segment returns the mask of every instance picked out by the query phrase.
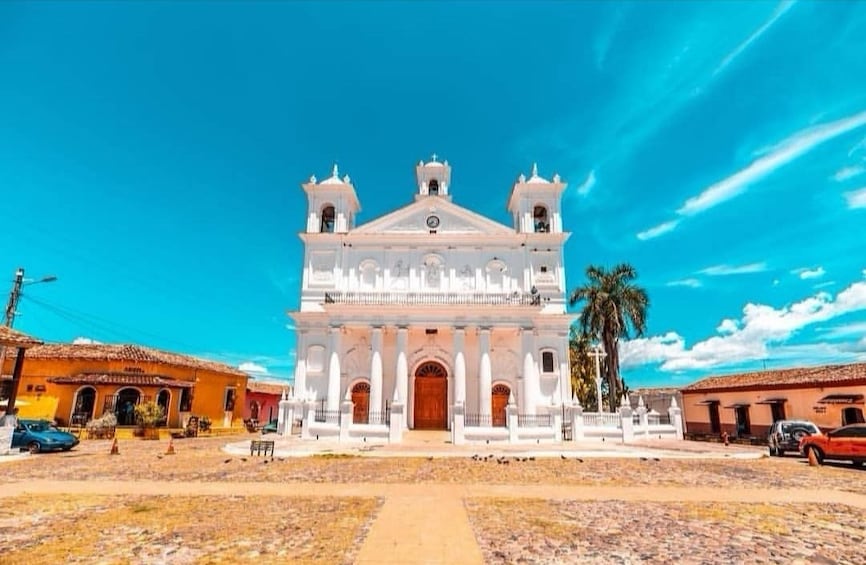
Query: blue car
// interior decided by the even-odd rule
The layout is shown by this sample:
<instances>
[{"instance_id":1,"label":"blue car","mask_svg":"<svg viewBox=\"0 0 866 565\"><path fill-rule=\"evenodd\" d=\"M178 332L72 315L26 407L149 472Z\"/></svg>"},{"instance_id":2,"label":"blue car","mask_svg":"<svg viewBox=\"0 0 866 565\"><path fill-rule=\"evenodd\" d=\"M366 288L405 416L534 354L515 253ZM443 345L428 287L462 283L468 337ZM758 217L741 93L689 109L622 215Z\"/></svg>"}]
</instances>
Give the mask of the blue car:
<instances>
[{"instance_id":1,"label":"blue car","mask_svg":"<svg viewBox=\"0 0 866 565\"><path fill-rule=\"evenodd\" d=\"M56 451L60 450L67 451L71 449L79 443L79 439L72 434L59 430L46 420L37 420L19 419L13 435L11 448L26 448L32 453L37 453L45 451Z\"/></svg>"}]
</instances>

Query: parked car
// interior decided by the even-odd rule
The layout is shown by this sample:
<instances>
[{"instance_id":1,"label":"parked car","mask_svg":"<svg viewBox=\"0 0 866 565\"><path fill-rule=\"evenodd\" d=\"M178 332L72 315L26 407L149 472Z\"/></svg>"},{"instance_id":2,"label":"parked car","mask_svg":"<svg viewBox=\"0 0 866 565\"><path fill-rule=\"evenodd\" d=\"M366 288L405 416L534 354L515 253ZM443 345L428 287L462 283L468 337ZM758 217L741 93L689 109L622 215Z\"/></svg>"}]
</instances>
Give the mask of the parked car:
<instances>
[{"instance_id":1,"label":"parked car","mask_svg":"<svg viewBox=\"0 0 866 565\"><path fill-rule=\"evenodd\" d=\"M857 466L863 465L866 461L866 424L852 424L832 430L826 434L815 434L801 438L799 449L807 457L810 451L814 453L815 457L820 464L826 459L851 461Z\"/></svg>"},{"instance_id":2,"label":"parked car","mask_svg":"<svg viewBox=\"0 0 866 565\"><path fill-rule=\"evenodd\" d=\"M273 433L277 433L277 426L278 420L270 420L268 423L261 427L261 434Z\"/></svg>"},{"instance_id":3,"label":"parked car","mask_svg":"<svg viewBox=\"0 0 866 565\"><path fill-rule=\"evenodd\" d=\"M783 456L786 451L799 451L800 441L804 436L820 433L819 429L813 422L806 420L777 420L770 428L768 435L769 454L772 456Z\"/></svg>"},{"instance_id":4,"label":"parked car","mask_svg":"<svg viewBox=\"0 0 866 565\"><path fill-rule=\"evenodd\" d=\"M67 451L79 444L79 439L70 433L59 430L47 420L19 419L15 430L14 428L11 448L26 448L32 453L38 453L44 451L56 451L60 450Z\"/></svg>"}]
</instances>

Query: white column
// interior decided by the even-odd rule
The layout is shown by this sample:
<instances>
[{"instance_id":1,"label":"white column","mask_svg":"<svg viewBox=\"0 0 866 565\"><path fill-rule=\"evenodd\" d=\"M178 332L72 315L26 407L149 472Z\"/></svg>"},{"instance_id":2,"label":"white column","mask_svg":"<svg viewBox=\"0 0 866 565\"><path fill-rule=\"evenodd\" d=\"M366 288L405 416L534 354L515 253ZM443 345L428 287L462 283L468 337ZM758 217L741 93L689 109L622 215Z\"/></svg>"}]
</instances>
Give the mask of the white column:
<instances>
[{"instance_id":1,"label":"white column","mask_svg":"<svg viewBox=\"0 0 866 565\"><path fill-rule=\"evenodd\" d=\"M383 404L382 402L383 370L382 356L383 342L383 331L381 327L373 327L372 332L371 346L372 346L370 377L370 387L369 410L371 412L381 413Z\"/></svg>"},{"instance_id":2,"label":"white column","mask_svg":"<svg viewBox=\"0 0 866 565\"><path fill-rule=\"evenodd\" d=\"M561 393L561 404L570 405L572 401L572 394L571 375L569 359L568 333L558 335L559 339L558 355L560 367L559 368Z\"/></svg>"},{"instance_id":3,"label":"white column","mask_svg":"<svg viewBox=\"0 0 866 565\"><path fill-rule=\"evenodd\" d=\"M292 397L298 399L303 399L306 395L306 364L307 342L306 330L297 330L296 360L294 382Z\"/></svg>"},{"instance_id":4,"label":"white column","mask_svg":"<svg viewBox=\"0 0 866 565\"><path fill-rule=\"evenodd\" d=\"M341 374L340 359L340 337L341 327L330 327L329 330L330 335L329 346L330 351L328 381L327 411L335 411L339 410L341 401L340 394L340 378Z\"/></svg>"},{"instance_id":5,"label":"white column","mask_svg":"<svg viewBox=\"0 0 866 565\"><path fill-rule=\"evenodd\" d=\"M533 330L529 328L521 329L521 335L523 358L523 381L524 389L523 393L524 401L524 414L535 414L537 401L535 393L536 388L537 376L535 361L535 342Z\"/></svg>"},{"instance_id":6,"label":"white column","mask_svg":"<svg viewBox=\"0 0 866 565\"><path fill-rule=\"evenodd\" d=\"M455 403L465 404L466 400L466 362L464 350L465 346L465 328L456 328L454 334L453 342L454 354L454 380L455 384L454 399Z\"/></svg>"},{"instance_id":7,"label":"white column","mask_svg":"<svg viewBox=\"0 0 866 565\"><path fill-rule=\"evenodd\" d=\"M479 372L479 413L483 416L490 416L492 412L491 399L492 389L492 373L490 355L490 328L483 328L479 330L479 355L480 359Z\"/></svg>"},{"instance_id":8,"label":"white column","mask_svg":"<svg viewBox=\"0 0 866 565\"><path fill-rule=\"evenodd\" d=\"M397 394L399 401L404 407L402 416L404 429L408 427L408 363L407 359L408 337L408 327L398 327L397 334L397 353L396 376L396 384Z\"/></svg>"}]
</instances>

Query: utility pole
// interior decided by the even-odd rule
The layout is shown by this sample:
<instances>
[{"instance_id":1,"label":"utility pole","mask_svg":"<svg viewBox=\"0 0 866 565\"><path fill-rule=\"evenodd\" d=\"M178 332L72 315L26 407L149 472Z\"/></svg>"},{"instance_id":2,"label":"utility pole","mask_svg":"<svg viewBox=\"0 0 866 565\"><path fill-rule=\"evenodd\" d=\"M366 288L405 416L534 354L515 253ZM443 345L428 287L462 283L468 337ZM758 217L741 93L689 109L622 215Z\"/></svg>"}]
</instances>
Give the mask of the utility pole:
<instances>
[{"instance_id":1,"label":"utility pole","mask_svg":"<svg viewBox=\"0 0 866 565\"><path fill-rule=\"evenodd\" d=\"M16 313L17 305L20 298L21 290L24 280L24 269L18 267L5 311L4 320L4 325L11 328L13 325Z\"/></svg>"}]
</instances>

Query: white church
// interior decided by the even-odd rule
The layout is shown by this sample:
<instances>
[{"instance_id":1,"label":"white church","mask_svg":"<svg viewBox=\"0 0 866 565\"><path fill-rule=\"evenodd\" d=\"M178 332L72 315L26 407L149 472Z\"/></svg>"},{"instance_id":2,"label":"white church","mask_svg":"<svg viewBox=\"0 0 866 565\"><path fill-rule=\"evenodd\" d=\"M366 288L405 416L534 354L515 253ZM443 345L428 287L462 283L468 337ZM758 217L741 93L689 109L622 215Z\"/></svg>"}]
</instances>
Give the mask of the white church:
<instances>
[{"instance_id":1,"label":"white church","mask_svg":"<svg viewBox=\"0 0 866 565\"><path fill-rule=\"evenodd\" d=\"M550 181L540 177L534 165L528 179L521 173L506 199L513 225L503 225L452 202L451 166L434 158L416 165L414 199L408 205L364 224L355 225L360 201L348 176L339 177L336 165L330 178L320 181L313 177L302 185L308 199L306 229L300 235L305 247L300 309L292 313L297 335L294 403L312 403L322 424L334 423L343 403L352 402L352 424L383 425L392 405L402 404L402 428L444 430L452 429L455 408L467 418L490 427L504 426L509 402L522 415L546 414L571 399L568 351L569 328L575 316L566 313L563 247L570 234L562 230L561 197L566 186L556 174Z\"/></svg>"},{"instance_id":2,"label":"white church","mask_svg":"<svg viewBox=\"0 0 866 565\"><path fill-rule=\"evenodd\" d=\"M336 439L341 442L376 440L400 442L404 430L450 430L452 444L480 441L532 442L594 439L683 438L681 410L673 401L666 415L648 409L640 398L634 411L625 396L617 413L587 413L572 399L568 341L570 327L576 316L567 312L563 247L570 234L563 231L561 200L566 186L556 174L550 181L540 176L534 164L529 179L521 173L506 199L513 225L504 225L451 202L451 166L434 158L415 167L415 199L404 207L361 225L354 223L360 202L348 175L341 178L335 165L332 176L320 182L313 176L302 187L308 199L306 228L300 235L305 247L300 309L291 313L297 333L295 380L292 395L280 401L278 432L290 436L299 422L302 439Z\"/></svg>"}]
</instances>

